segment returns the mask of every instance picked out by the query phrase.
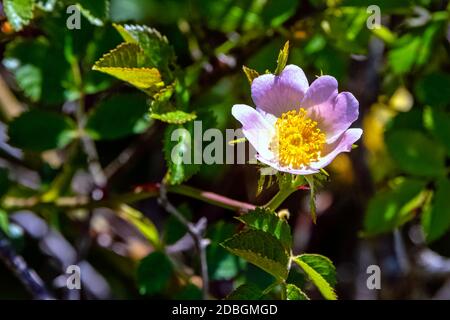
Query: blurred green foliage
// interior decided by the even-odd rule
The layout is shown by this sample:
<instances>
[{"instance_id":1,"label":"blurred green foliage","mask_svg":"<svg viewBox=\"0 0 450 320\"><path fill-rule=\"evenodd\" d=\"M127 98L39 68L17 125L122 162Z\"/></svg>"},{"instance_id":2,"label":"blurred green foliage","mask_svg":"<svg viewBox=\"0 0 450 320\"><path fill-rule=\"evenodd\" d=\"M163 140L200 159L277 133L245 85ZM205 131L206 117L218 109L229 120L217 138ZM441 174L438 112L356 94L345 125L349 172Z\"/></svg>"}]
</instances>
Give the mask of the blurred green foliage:
<instances>
[{"instance_id":1,"label":"blurred green foliage","mask_svg":"<svg viewBox=\"0 0 450 320\"><path fill-rule=\"evenodd\" d=\"M450 133L449 4L440 0L301 0L227 0L221 1L89 0L3 0L3 11L12 30L3 29L0 38L2 62L1 74L26 110L10 115L1 99L2 119L7 128L9 147L20 148L21 160L40 177L37 187L18 179L14 167L6 166L0 170L0 229L9 230L9 216L20 210L31 209L73 241L83 214L58 200L81 195L72 185L77 169L88 171L93 155L85 155L78 141L86 136L97 143L100 151L98 162L106 168L127 146L155 128L159 143L146 144L150 163L131 177L98 187L113 198L112 210L118 211L122 193L129 192L137 184L163 180L172 186L193 179L208 188L243 196L244 181L226 185L226 176L233 177L230 167L175 164L169 154L177 143L190 147L186 136L176 142L170 141L170 135L176 128L185 128L193 135L193 119L203 121L203 130L214 127L222 129L237 126L230 116L232 104L251 101L247 79L241 68L243 64L260 74L277 68L276 58L285 41L290 40L290 63L297 64L309 75L330 74L338 79L341 91L352 90L360 102L361 123L365 131L359 156L369 170L375 192L369 196L360 230L364 236L376 237L408 224L420 224L428 244L448 237L450 225L449 175ZM210 294L221 299L237 288L228 299L273 297L262 290L273 282L272 276L288 280L287 299L305 299L309 289L304 278L309 277L325 297L334 298L335 268L324 258L300 256L302 271L288 270L291 239L282 239L279 230L289 228L287 223L272 215L271 221L242 218L248 229L236 235L238 224L222 214L217 220L213 211L206 233L211 242L207 249L208 272L213 286L227 283L227 289L218 289ZM101 272L108 280L114 296L126 298L140 296L195 299L201 298L198 262L191 257L172 257L147 241L132 254L132 244L122 239L129 252L107 250L94 257ZM164 245L175 245L186 233L184 226L171 218L165 220L149 215L161 231ZM67 6L74 3L81 12L81 30L66 29ZM383 27L367 29L368 5L380 6ZM208 211L190 204L181 211L191 220ZM132 219L122 218L142 232L142 217ZM75 110L79 100L85 102L81 114ZM344 171L345 176L356 176L351 166ZM244 259L264 269L265 273L246 263ZM38 201L31 205L16 198ZM225 245L235 256L219 244L226 240ZM177 265L181 259L188 267Z\"/></svg>"}]
</instances>

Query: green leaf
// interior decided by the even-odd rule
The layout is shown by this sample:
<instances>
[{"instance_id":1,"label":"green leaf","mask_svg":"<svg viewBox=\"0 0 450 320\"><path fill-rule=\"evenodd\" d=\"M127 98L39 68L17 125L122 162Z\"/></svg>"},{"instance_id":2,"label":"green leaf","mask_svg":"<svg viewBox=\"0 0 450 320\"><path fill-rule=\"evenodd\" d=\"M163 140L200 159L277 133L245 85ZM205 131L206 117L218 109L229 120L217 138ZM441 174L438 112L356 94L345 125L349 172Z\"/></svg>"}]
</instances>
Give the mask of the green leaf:
<instances>
[{"instance_id":1,"label":"green leaf","mask_svg":"<svg viewBox=\"0 0 450 320\"><path fill-rule=\"evenodd\" d=\"M299 288L296 286L292 284L287 284L286 289L286 294L287 300L310 300L308 296Z\"/></svg>"},{"instance_id":2,"label":"green leaf","mask_svg":"<svg viewBox=\"0 0 450 320\"><path fill-rule=\"evenodd\" d=\"M93 70L95 70L109 74L123 81L125 81L142 90L147 91L163 85L159 71L155 68L148 67L147 59L143 50L139 45L132 43L124 43L106 54L95 63Z\"/></svg>"},{"instance_id":3,"label":"green leaf","mask_svg":"<svg viewBox=\"0 0 450 320\"><path fill-rule=\"evenodd\" d=\"M286 252L281 242L273 236L268 233L262 231L249 229L236 235L222 243L225 248L234 254L241 257L279 279L286 279L288 274L289 257Z\"/></svg>"},{"instance_id":4,"label":"green leaf","mask_svg":"<svg viewBox=\"0 0 450 320\"><path fill-rule=\"evenodd\" d=\"M336 300L337 298L336 294L333 287L335 286L336 282L336 271L334 266L332 262L327 258L323 256L315 254L304 254L299 256L295 257L294 261L300 266L319 290L324 297L329 300Z\"/></svg>"},{"instance_id":5,"label":"green leaf","mask_svg":"<svg viewBox=\"0 0 450 320\"><path fill-rule=\"evenodd\" d=\"M437 181L436 189L431 205L425 209L422 218L422 225L426 238L427 242L432 242L438 239L448 231L450 227L450 210L448 198L450 194L450 180L447 178L443 178Z\"/></svg>"},{"instance_id":6,"label":"green leaf","mask_svg":"<svg viewBox=\"0 0 450 320\"><path fill-rule=\"evenodd\" d=\"M130 206L123 204L119 206L118 211L119 215L125 220L136 227L142 234L154 247L158 248L160 244L160 239L158 231L156 227L153 222L144 215L144 214Z\"/></svg>"},{"instance_id":7,"label":"green leaf","mask_svg":"<svg viewBox=\"0 0 450 320\"><path fill-rule=\"evenodd\" d=\"M76 125L71 119L59 114L34 109L24 113L12 121L9 127L9 131L10 143L18 147L32 151L42 151L59 148L62 148L71 142L76 135Z\"/></svg>"},{"instance_id":8,"label":"green leaf","mask_svg":"<svg viewBox=\"0 0 450 320\"><path fill-rule=\"evenodd\" d=\"M284 46L280 51L277 61L277 67L274 73L276 74L274 75L279 75L284 69L287 63L288 58L289 54L289 41L287 41Z\"/></svg>"},{"instance_id":9,"label":"green leaf","mask_svg":"<svg viewBox=\"0 0 450 320\"><path fill-rule=\"evenodd\" d=\"M7 46L3 63L14 75L19 86L24 92L27 97L33 102L42 102L49 105L58 104L65 101L66 84L69 82L70 66L60 51L50 44L48 40L42 37L39 37L33 40L24 40L19 38L9 43Z\"/></svg>"},{"instance_id":10,"label":"green leaf","mask_svg":"<svg viewBox=\"0 0 450 320\"><path fill-rule=\"evenodd\" d=\"M151 122L147 117L147 113L148 107L144 95L128 94L122 94L120 95L115 95L101 102L93 111L88 118L86 129L93 138L99 140L112 140L125 137L134 134L138 134L143 132L150 126Z\"/></svg>"},{"instance_id":11,"label":"green leaf","mask_svg":"<svg viewBox=\"0 0 450 320\"><path fill-rule=\"evenodd\" d=\"M419 99L422 103L429 105L433 107L441 106L445 106L450 104L450 90L447 89L450 87L450 74L442 72L435 72L422 77L417 81L416 87L416 92Z\"/></svg>"},{"instance_id":12,"label":"green leaf","mask_svg":"<svg viewBox=\"0 0 450 320\"><path fill-rule=\"evenodd\" d=\"M192 154L194 150L193 141L194 140L189 129L179 125L171 125L166 128L164 138L164 155L168 166L168 170L165 179L169 184L174 185L182 183L197 173L200 169L200 165L193 162L193 156ZM173 137L176 129L179 134ZM175 141L172 141L172 137L179 139ZM173 154L178 159L172 159Z\"/></svg>"},{"instance_id":13,"label":"green leaf","mask_svg":"<svg viewBox=\"0 0 450 320\"><path fill-rule=\"evenodd\" d=\"M251 284L243 284L236 289L226 297L226 300L259 300L263 296L263 292L261 290L257 285Z\"/></svg>"},{"instance_id":14,"label":"green leaf","mask_svg":"<svg viewBox=\"0 0 450 320\"><path fill-rule=\"evenodd\" d=\"M103 26L105 21L108 20L110 3L109 0L77 0L77 5L80 11L86 19L94 25L99 26Z\"/></svg>"},{"instance_id":15,"label":"green leaf","mask_svg":"<svg viewBox=\"0 0 450 320\"><path fill-rule=\"evenodd\" d=\"M396 47L389 51L388 56L389 63L394 73L399 74L403 74L411 71L415 63L419 53L421 44L421 38L417 36L412 36L411 34L407 34L397 41Z\"/></svg>"},{"instance_id":16,"label":"green leaf","mask_svg":"<svg viewBox=\"0 0 450 320\"><path fill-rule=\"evenodd\" d=\"M127 43L138 44L143 50L148 60L149 66L154 67L165 73L170 73L169 66L175 61L175 54L166 37L162 35L156 30L144 25L121 25L115 24L113 25Z\"/></svg>"},{"instance_id":17,"label":"green leaf","mask_svg":"<svg viewBox=\"0 0 450 320\"><path fill-rule=\"evenodd\" d=\"M202 165L195 163L195 153L202 157L202 138L195 138L195 122L197 126L201 125L203 132L208 129L214 127L216 122L214 115L209 112L201 112L203 111L197 113L197 121L193 121L180 125L171 125L166 128L164 139L164 154L168 168L168 171L165 178L166 182L173 185L182 183L187 180L199 171Z\"/></svg>"},{"instance_id":18,"label":"green leaf","mask_svg":"<svg viewBox=\"0 0 450 320\"><path fill-rule=\"evenodd\" d=\"M246 67L244 64L243 69L243 70L248 80L250 85L251 85L254 79L258 77L259 77L259 73L256 70Z\"/></svg>"},{"instance_id":19,"label":"green leaf","mask_svg":"<svg viewBox=\"0 0 450 320\"><path fill-rule=\"evenodd\" d=\"M230 253L221 246L220 243L231 237L235 231L235 226L229 223L220 221L208 229L207 238L211 240L211 244L207 248L207 253L208 269L211 280L228 280L233 278L242 270L245 263L242 259L235 256Z\"/></svg>"},{"instance_id":20,"label":"green leaf","mask_svg":"<svg viewBox=\"0 0 450 320\"><path fill-rule=\"evenodd\" d=\"M160 121L172 124L182 124L195 120L197 117L195 113L187 113L183 111L179 110L175 111L173 111L162 114L151 113L151 117L154 119L160 120Z\"/></svg>"},{"instance_id":21,"label":"green leaf","mask_svg":"<svg viewBox=\"0 0 450 320\"><path fill-rule=\"evenodd\" d=\"M280 218L273 212L267 209L262 208L258 208L250 212L237 218L239 220L245 224L252 229L259 230L269 233L281 242L283 246L288 253L291 251L292 243L292 237L290 227L286 220Z\"/></svg>"},{"instance_id":22,"label":"green leaf","mask_svg":"<svg viewBox=\"0 0 450 320\"><path fill-rule=\"evenodd\" d=\"M413 217L412 210L422 204L424 200L424 195L422 192L426 185L426 181L411 178L409 179L401 179L395 183L392 189L380 191L369 201L364 223L364 232L370 235L377 234L390 231L408 221Z\"/></svg>"},{"instance_id":23,"label":"green leaf","mask_svg":"<svg viewBox=\"0 0 450 320\"><path fill-rule=\"evenodd\" d=\"M434 136L438 140L446 147L447 151L447 155L450 155L450 113L438 109L427 107L424 111L423 117L424 119L424 125Z\"/></svg>"},{"instance_id":24,"label":"green leaf","mask_svg":"<svg viewBox=\"0 0 450 320\"><path fill-rule=\"evenodd\" d=\"M296 10L300 3L301 2L289 0L268 0L265 5L261 13L261 17L266 25L271 25L269 26L275 27L279 26L295 14Z\"/></svg>"},{"instance_id":25,"label":"green leaf","mask_svg":"<svg viewBox=\"0 0 450 320\"><path fill-rule=\"evenodd\" d=\"M173 272L173 268L172 264L165 254L158 251L156 251L151 253L140 261L137 271L137 279L139 286L139 290L142 295L153 295L162 292L166 287L171 277Z\"/></svg>"},{"instance_id":26,"label":"green leaf","mask_svg":"<svg viewBox=\"0 0 450 320\"><path fill-rule=\"evenodd\" d=\"M33 17L33 13L35 2L34 0L3 0L3 8L8 20L14 29L17 31L21 30L24 26L28 25Z\"/></svg>"},{"instance_id":27,"label":"green leaf","mask_svg":"<svg viewBox=\"0 0 450 320\"><path fill-rule=\"evenodd\" d=\"M2 232L8 236L9 236L10 232L9 225L9 217L7 212L0 208L0 236Z\"/></svg>"},{"instance_id":28,"label":"green leaf","mask_svg":"<svg viewBox=\"0 0 450 320\"><path fill-rule=\"evenodd\" d=\"M435 141L429 138L419 131L407 130L400 130L396 131L386 133L386 142L388 150L400 169L406 173L419 176L428 177L436 177L445 174L445 148Z\"/></svg>"}]
</instances>

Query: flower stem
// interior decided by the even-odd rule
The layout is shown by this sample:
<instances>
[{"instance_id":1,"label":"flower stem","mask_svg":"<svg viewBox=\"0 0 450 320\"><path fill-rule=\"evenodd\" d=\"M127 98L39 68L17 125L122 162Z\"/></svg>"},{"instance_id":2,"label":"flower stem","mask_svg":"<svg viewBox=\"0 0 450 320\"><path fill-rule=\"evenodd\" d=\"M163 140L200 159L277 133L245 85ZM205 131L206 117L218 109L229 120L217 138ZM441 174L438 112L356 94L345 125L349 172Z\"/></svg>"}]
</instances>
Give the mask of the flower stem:
<instances>
[{"instance_id":1,"label":"flower stem","mask_svg":"<svg viewBox=\"0 0 450 320\"><path fill-rule=\"evenodd\" d=\"M292 193L296 191L296 189L292 188L283 188L279 190L279 191L264 207L273 211L277 210L277 209Z\"/></svg>"},{"instance_id":2,"label":"flower stem","mask_svg":"<svg viewBox=\"0 0 450 320\"><path fill-rule=\"evenodd\" d=\"M264 207L268 209L273 211L277 210L280 205L293 193L297 190L300 185L304 182L304 177L299 175L294 178L294 177L290 180L284 182L279 185L280 190L279 191Z\"/></svg>"}]
</instances>

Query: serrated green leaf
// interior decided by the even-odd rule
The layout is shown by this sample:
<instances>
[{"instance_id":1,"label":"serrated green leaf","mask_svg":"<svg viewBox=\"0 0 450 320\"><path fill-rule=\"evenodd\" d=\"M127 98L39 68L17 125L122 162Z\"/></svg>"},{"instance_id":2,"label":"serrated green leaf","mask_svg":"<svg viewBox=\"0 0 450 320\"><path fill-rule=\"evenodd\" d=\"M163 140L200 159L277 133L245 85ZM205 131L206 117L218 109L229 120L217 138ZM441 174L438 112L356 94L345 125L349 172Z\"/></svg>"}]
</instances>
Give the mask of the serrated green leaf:
<instances>
[{"instance_id":1,"label":"serrated green leaf","mask_svg":"<svg viewBox=\"0 0 450 320\"><path fill-rule=\"evenodd\" d=\"M25 26L29 24L29 23L33 17L33 13L35 2L34 0L4 0L3 5L4 11L7 17L7 18L14 30L19 31Z\"/></svg>"},{"instance_id":2,"label":"serrated green leaf","mask_svg":"<svg viewBox=\"0 0 450 320\"><path fill-rule=\"evenodd\" d=\"M253 284L243 284L237 288L231 293L226 297L226 300L259 300L263 295L263 293L259 287Z\"/></svg>"},{"instance_id":3,"label":"serrated green leaf","mask_svg":"<svg viewBox=\"0 0 450 320\"><path fill-rule=\"evenodd\" d=\"M274 73L275 75L279 75L284 69L287 63L289 54L289 41L287 41L284 46L280 51L277 61L277 67Z\"/></svg>"},{"instance_id":4,"label":"serrated green leaf","mask_svg":"<svg viewBox=\"0 0 450 320\"><path fill-rule=\"evenodd\" d=\"M142 90L147 91L153 88L164 86L158 69L148 67L147 59L143 50L139 45L132 43L123 43L105 55L95 63L93 70L95 70L109 74L123 81L125 81Z\"/></svg>"},{"instance_id":5,"label":"serrated green leaf","mask_svg":"<svg viewBox=\"0 0 450 320\"><path fill-rule=\"evenodd\" d=\"M222 243L225 248L234 254L241 257L279 279L286 279L288 274L289 257L286 252L281 242L273 236L268 233L258 230L249 229L236 235Z\"/></svg>"},{"instance_id":6,"label":"serrated green leaf","mask_svg":"<svg viewBox=\"0 0 450 320\"><path fill-rule=\"evenodd\" d=\"M432 242L438 239L448 231L450 227L450 208L448 198L450 194L450 180L447 178L443 178L437 181L435 192L430 206L425 209L421 220L423 229L428 243Z\"/></svg>"},{"instance_id":7,"label":"serrated green leaf","mask_svg":"<svg viewBox=\"0 0 450 320\"><path fill-rule=\"evenodd\" d=\"M144 25L123 25L113 24L116 29L126 42L137 44L143 49L151 67L155 67L165 73L169 73L169 66L175 61L175 54L166 37L162 35L156 30Z\"/></svg>"},{"instance_id":8,"label":"serrated green leaf","mask_svg":"<svg viewBox=\"0 0 450 320\"><path fill-rule=\"evenodd\" d=\"M195 120L198 116L194 113L187 113L183 111L179 110L175 111L169 112L162 114L158 114L152 113L151 116L154 119L160 120L160 121L172 124L182 124Z\"/></svg>"},{"instance_id":9,"label":"serrated green leaf","mask_svg":"<svg viewBox=\"0 0 450 320\"><path fill-rule=\"evenodd\" d=\"M409 130L404 129L390 132L386 135L386 142L389 152L402 171L413 175L427 177L436 177L445 174L445 160L446 152L444 147L435 141L429 138L419 131Z\"/></svg>"},{"instance_id":10,"label":"serrated green leaf","mask_svg":"<svg viewBox=\"0 0 450 320\"><path fill-rule=\"evenodd\" d=\"M76 125L71 119L59 114L34 109L22 114L11 122L8 133L10 139L10 143L18 147L33 151L42 151L59 148L62 148L71 142L76 135Z\"/></svg>"},{"instance_id":11,"label":"serrated green leaf","mask_svg":"<svg viewBox=\"0 0 450 320\"><path fill-rule=\"evenodd\" d=\"M250 85L251 85L254 79L258 77L259 77L259 73L256 70L246 67L244 64L243 69L243 70L248 80Z\"/></svg>"},{"instance_id":12,"label":"serrated green leaf","mask_svg":"<svg viewBox=\"0 0 450 320\"><path fill-rule=\"evenodd\" d=\"M309 298L301 289L296 286L292 284L287 284L286 289L286 296L287 300L310 300Z\"/></svg>"},{"instance_id":13,"label":"serrated green leaf","mask_svg":"<svg viewBox=\"0 0 450 320\"><path fill-rule=\"evenodd\" d=\"M139 290L142 295L153 295L162 292L166 287L172 275L173 269L172 263L170 261L164 253L157 251L151 253L140 261L137 271L137 279L139 286Z\"/></svg>"},{"instance_id":14,"label":"serrated green leaf","mask_svg":"<svg viewBox=\"0 0 450 320\"><path fill-rule=\"evenodd\" d=\"M281 242L288 253L291 251L292 243L292 237L290 227L286 220L280 218L273 212L267 209L261 208L256 209L236 218L245 224L251 229L260 230L269 233Z\"/></svg>"},{"instance_id":15,"label":"serrated green leaf","mask_svg":"<svg viewBox=\"0 0 450 320\"><path fill-rule=\"evenodd\" d=\"M380 191L370 200L368 206L364 222L364 232L369 235L377 234L390 231L408 221L414 216L411 213L413 209L419 206L424 201L424 197L422 191L426 185L426 181L411 178L401 180L394 185L392 189Z\"/></svg>"},{"instance_id":16,"label":"serrated green leaf","mask_svg":"<svg viewBox=\"0 0 450 320\"><path fill-rule=\"evenodd\" d=\"M99 26L103 26L105 21L109 18L109 10L110 4L109 0L77 0L77 5L80 11L86 19L94 25Z\"/></svg>"},{"instance_id":17,"label":"serrated green leaf","mask_svg":"<svg viewBox=\"0 0 450 320\"><path fill-rule=\"evenodd\" d=\"M124 95L115 95L104 100L97 106L89 116L86 126L87 131L95 140L112 140L143 132L151 125L151 121L147 117L147 103L144 95L122 94Z\"/></svg>"},{"instance_id":18,"label":"serrated green leaf","mask_svg":"<svg viewBox=\"0 0 450 320\"><path fill-rule=\"evenodd\" d=\"M293 261L297 263L309 277L324 297L329 300L336 300L337 296L333 288L336 283L336 273L335 268L332 262L327 258L323 256L315 254L304 254L299 256L295 257Z\"/></svg>"}]
</instances>

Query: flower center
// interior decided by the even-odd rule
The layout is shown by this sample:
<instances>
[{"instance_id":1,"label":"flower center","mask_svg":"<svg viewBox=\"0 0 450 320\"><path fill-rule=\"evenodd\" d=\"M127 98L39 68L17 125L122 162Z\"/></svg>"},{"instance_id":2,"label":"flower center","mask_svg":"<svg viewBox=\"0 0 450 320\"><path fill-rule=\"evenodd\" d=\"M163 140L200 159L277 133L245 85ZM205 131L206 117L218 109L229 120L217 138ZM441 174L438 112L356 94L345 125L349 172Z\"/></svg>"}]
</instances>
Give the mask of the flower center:
<instances>
[{"instance_id":1,"label":"flower center","mask_svg":"<svg viewBox=\"0 0 450 320\"><path fill-rule=\"evenodd\" d=\"M311 163L318 160L325 143L325 135L317 126L317 122L307 118L305 109L302 108L298 111L294 110L282 114L275 123L276 134L270 144L270 148L276 155L280 164L294 169L298 169Z\"/></svg>"}]
</instances>

